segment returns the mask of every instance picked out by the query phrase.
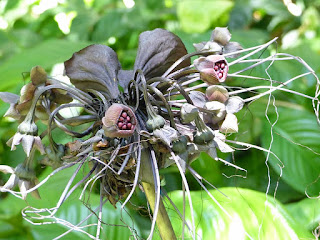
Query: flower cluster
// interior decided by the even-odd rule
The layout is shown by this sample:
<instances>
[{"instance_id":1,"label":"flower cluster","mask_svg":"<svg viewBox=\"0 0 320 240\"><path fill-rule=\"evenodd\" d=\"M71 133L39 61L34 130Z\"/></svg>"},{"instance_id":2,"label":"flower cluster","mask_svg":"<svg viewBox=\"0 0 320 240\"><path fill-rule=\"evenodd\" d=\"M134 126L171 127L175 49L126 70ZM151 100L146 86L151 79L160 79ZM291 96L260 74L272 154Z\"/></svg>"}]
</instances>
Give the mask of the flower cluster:
<instances>
[{"instance_id":1,"label":"flower cluster","mask_svg":"<svg viewBox=\"0 0 320 240\"><path fill-rule=\"evenodd\" d=\"M238 42L230 42L231 36L227 28L217 28L213 31L210 41L195 44L196 52L188 54L183 42L171 32L161 29L140 33L139 46L133 70L123 70L116 54L110 47L103 45L91 45L73 54L71 58L64 63L66 74L73 85L65 84L48 76L41 66L34 67L30 73L31 81L22 88L20 96L10 93L0 93L0 98L5 102L10 103L10 107L5 116L12 117L20 122L17 133L7 142L13 151L21 142L27 156L26 161L15 169L7 166L0 166L0 171L13 174L6 185L0 188L1 191L9 191L18 183L23 199L31 188L36 192L36 177L33 170L34 162L34 149L45 155L41 163L61 170L70 165L79 164L76 175L82 165L89 163L90 170L80 183L95 184L99 180L101 197L107 199L115 206L118 201L127 202L139 183L146 182L154 185L159 198L159 169L175 164L182 176L201 152L207 152L213 159L218 160L217 149L223 152L232 152L233 148L225 142L229 134L238 132L238 122L235 114L242 109L246 101L229 90L228 83L230 76L237 77L228 72L232 67L225 58L236 58L244 51ZM73 137L74 141L63 144L56 142L51 133L59 128L64 134ZM79 106L83 110L79 116L66 117L60 114L60 110ZM39 135L36 123L39 119L47 125L47 129ZM198 57L192 63L190 58L194 56ZM267 46L257 47L256 51L263 49Z\"/></svg>"},{"instance_id":2,"label":"flower cluster","mask_svg":"<svg viewBox=\"0 0 320 240\"><path fill-rule=\"evenodd\" d=\"M57 168L71 162L83 163L89 161L93 163L90 174L97 174L101 183L101 193L114 205L135 189L139 181L153 182L153 176L158 174L155 169L166 167L175 162L185 171L190 162L201 152L207 152L216 159L216 149L221 147L222 151L233 151L224 142L225 137L221 133L237 132L237 122L234 113L240 110L243 104L240 98L233 97L229 98L227 90L219 84L226 82L229 68L223 53L242 49L238 43L229 43L231 35L226 28L216 28L210 41L197 52L191 55L206 56L197 58L192 66L186 49L181 40L171 32L161 29L144 32L140 35L138 52L133 70L123 70L115 52L106 45L91 45L75 53L65 64L65 71L73 86L68 85L49 77L42 67L36 66L30 72L31 81L22 88L20 96L10 93L0 93L1 99L11 105L5 116L12 117L20 122L17 133L7 142L13 151L21 142L28 158L23 165L24 172L29 172L26 183L33 187L35 176L32 167L34 149L38 149L45 157L41 163ZM76 141L65 144L56 143L51 134L55 128L59 128L66 134L77 138ZM0 190L5 191L14 187L19 178L18 168L3 167L2 171L12 174L12 179ZM210 85L205 94L200 91L186 91L187 86L200 78ZM65 119L59 112L62 108L82 107L83 111L81 115ZM47 131L38 136L37 120L41 120L48 125ZM91 123L83 132L72 131L69 127L85 125ZM185 102L179 109L174 108L182 97ZM42 138L48 138L50 145L44 146ZM142 163L142 161L152 161L152 166ZM143 160L144 151L150 159ZM25 191L21 191L25 199ZM77 99L77 103L71 101Z\"/></svg>"}]
</instances>

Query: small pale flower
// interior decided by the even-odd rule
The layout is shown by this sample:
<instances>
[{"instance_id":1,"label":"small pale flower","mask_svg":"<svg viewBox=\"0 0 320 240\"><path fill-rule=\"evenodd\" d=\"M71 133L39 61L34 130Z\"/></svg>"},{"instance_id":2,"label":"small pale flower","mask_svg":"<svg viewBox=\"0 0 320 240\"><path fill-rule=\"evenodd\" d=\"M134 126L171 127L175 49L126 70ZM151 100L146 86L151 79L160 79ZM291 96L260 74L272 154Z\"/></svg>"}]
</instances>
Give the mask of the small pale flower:
<instances>
[{"instance_id":1,"label":"small pale flower","mask_svg":"<svg viewBox=\"0 0 320 240\"><path fill-rule=\"evenodd\" d=\"M11 150L15 150L17 145L21 143L24 150L27 156L28 158L29 156L31 151L33 147L34 147L39 150L40 153L43 154L45 153L44 147L39 136L35 136L37 135L37 129L38 131L36 124L33 122L31 122L26 119L26 120L21 123L18 127L18 131L12 138L11 137L7 143L8 146L11 146Z\"/></svg>"},{"instance_id":2,"label":"small pale flower","mask_svg":"<svg viewBox=\"0 0 320 240\"><path fill-rule=\"evenodd\" d=\"M4 165L0 165L0 172L6 173L7 174L11 174L10 178L9 179L4 186L0 187L0 191L2 192L6 192L7 190L11 190L18 185L23 199L26 199L27 194L26 192L30 189L36 186L36 184L37 180L33 171L24 167L23 164L19 164L15 169L11 167ZM31 192L31 193L34 197L40 199L40 196L38 190L35 190Z\"/></svg>"}]
</instances>

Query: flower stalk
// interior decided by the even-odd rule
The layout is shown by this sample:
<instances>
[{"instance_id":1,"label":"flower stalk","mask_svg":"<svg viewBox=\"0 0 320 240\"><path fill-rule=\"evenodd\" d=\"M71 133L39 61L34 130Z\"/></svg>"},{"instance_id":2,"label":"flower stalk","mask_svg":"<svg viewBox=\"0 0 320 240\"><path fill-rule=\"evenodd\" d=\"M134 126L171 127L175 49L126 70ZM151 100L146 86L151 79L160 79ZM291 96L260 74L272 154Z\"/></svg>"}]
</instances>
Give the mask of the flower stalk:
<instances>
[{"instance_id":1,"label":"flower stalk","mask_svg":"<svg viewBox=\"0 0 320 240\"><path fill-rule=\"evenodd\" d=\"M148 202L150 206L153 213L154 218L156 214L156 223L162 240L177 240L170 220L164 205L160 196L158 208L156 209L157 202L156 185L154 179L153 171L150 159L150 155L147 151L143 151L141 158L141 179L143 188ZM152 235L151 233L148 239L152 239Z\"/></svg>"}]
</instances>

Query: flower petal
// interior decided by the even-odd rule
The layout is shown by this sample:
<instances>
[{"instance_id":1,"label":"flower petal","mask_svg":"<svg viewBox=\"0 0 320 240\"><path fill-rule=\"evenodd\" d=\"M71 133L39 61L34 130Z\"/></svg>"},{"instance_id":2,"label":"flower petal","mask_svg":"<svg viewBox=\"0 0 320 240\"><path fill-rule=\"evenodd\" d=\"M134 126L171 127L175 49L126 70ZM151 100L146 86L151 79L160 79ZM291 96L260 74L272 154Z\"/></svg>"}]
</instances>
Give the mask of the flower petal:
<instances>
[{"instance_id":1,"label":"flower petal","mask_svg":"<svg viewBox=\"0 0 320 240\"><path fill-rule=\"evenodd\" d=\"M0 99L5 102L11 104L15 104L19 101L20 97L21 96L8 92L0 92Z\"/></svg>"},{"instance_id":2,"label":"flower petal","mask_svg":"<svg viewBox=\"0 0 320 240\"><path fill-rule=\"evenodd\" d=\"M6 165L0 165L0 172L2 172L6 174L8 173L13 174L14 172L14 168L11 167Z\"/></svg>"},{"instance_id":3,"label":"flower petal","mask_svg":"<svg viewBox=\"0 0 320 240\"><path fill-rule=\"evenodd\" d=\"M24 150L25 154L26 152L27 157L29 157L31 150L34 144L34 136L25 134L22 137L22 146Z\"/></svg>"},{"instance_id":4,"label":"flower petal","mask_svg":"<svg viewBox=\"0 0 320 240\"><path fill-rule=\"evenodd\" d=\"M11 151L15 150L17 145L19 145L21 142L23 135L19 132L17 132L13 137L8 140L6 144L9 146L11 146Z\"/></svg>"},{"instance_id":5,"label":"flower petal","mask_svg":"<svg viewBox=\"0 0 320 240\"><path fill-rule=\"evenodd\" d=\"M240 111L243 107L244 106L244 102L242 98L237 96L233 96L235 97L231 97L227 100L226 105L226 109L227 113L236 113Z\"/></svg>"},{"instance_id":6,"label":"flower petal","mask_svg":"<svg viewBox=\"0 0 320 240\"><path fill-rule=\"evenodd\" d=\"M65 62L65 67L67 76L68 76L73 84L78 88L84 91L91 89L93 89L107 93L109 97L113 99L118 97L119 93L118 87L117 74L121 66L119 62L116 54L110 47L103 45L91 45L73 54L72 58Z\"/></svg>"},{"instance_id":7,"label":"flower petal","mask_svg":"<svg viewBox=\"0 0 320 240\"><path fill-rule=\"evenodd\" d=\"M39 150L39 151L41 155L45 154L45 152L44 145L43 145L40 137L39 136L35 136L34 139L34 147Z\"/></svg>"},{"instance_id":8,"label":"flower petal","mask_svg":"<svg viewBox=\"0 0 320 240\"><path fill-rule=\"evenodd\" d=\"M140 34L139 41L139 46L137 55L134 67L134 70L141 69L145 75L147 79L157 76L161 76L173 63L183 56L187 54L187 51L181 39L174 34L166 30L158 28L152 31L147 31ZM190 61L188 58L175 68L175 70L185 67L190 65Z\"/></svg>"},{"instance_id":9,"label":"flower petal","mask_svg":"<svg viewBox=\"0 0 320 240\"><path fill-rule=\"evenodd\" d=\"M13 173L3 187L0 188L1 189L12 189L18 184L19 178L14 174Z\"/></svg>"},{"instance_id":10,"label":"flower petal","mask_svg":"<svg viewBox=\"0 0 320 240\"><path fill-rule=\"evenodd\" d=\"M159 129L155 129L153 132L153 135L158 138L162 142L166 145L170 147L172 147L172 142L176 141L179 139L178 134L178 132L173 128L169 126L165 125L164 127Z\"/></svg>"},{"instance_id":11,"label":"flower petal","mask_svg":"<svg viewBox=\"0 0 320 240\"><path fill-rule=\"evenodd\" d=\"M223 45L225 45L230 41L231 37L231 35L228 29L226 28L216 27L213 31L211 37L211 41L214 41L219 43Z\"/></svg>"},{"instance_id":12,"label":"flower petal","mask_svg":"<svg viewBox=\"0 0 320 240\"><path fill-rule=\"evenodd\" d=\"M133 79L134 75L134 71L132 70L124 70L120 69L117 76L119 83L119 84L123 89L124 93L127 93L128 91L129 84L132 79Z\"/></svg>"},{"instance_id":13,"label":"flower petal","mask_svg":"<svg viewBox=\"0 0 320 240\"><path fill-rule=\"evenodd\" d=\"M230 53L242 50L244 48L237 42L229 42L229 43L225 45L224 50L224 54ZM237 54L235 54L227 56L227 57L234 58L238 57L241 54L239 53Z\"/></svg>"},{"instance_id":14,"label":"flower petal","mask_svg":"<svg viewBox=\"0 0 320 240\"><path fill-rule=\"evenodd\" d=\"M228 113L227 114L225 118L225 119L220 127L220 132L225 133L234 133L238 132L238 123L237 118L234 114Z\"/></svg>"},{"instance_id":15,"label":"flower petal","mask_svg":"<svg viewBox=\"0 0 320 240\"><path fill-rule=\"evenodd\" d=\"M190 91L189 96L192 101L194 106L202 108L204 107L206 100L205 94L199 91Z\"/></svg>"},{"instance_id":16,"label":"flower petal","mask_svg":"<svg viewBox=\"0 0 320 240\"><path fill-rule=\"evenodd\" d=\"M225 143L225 135L222 134L218 132L216 132L215 135L214 139L215 143L215 144L221 152L226 153L230 152L234 152L234 149L229 146L229 145Z\"/></svg>"}]
</instances>

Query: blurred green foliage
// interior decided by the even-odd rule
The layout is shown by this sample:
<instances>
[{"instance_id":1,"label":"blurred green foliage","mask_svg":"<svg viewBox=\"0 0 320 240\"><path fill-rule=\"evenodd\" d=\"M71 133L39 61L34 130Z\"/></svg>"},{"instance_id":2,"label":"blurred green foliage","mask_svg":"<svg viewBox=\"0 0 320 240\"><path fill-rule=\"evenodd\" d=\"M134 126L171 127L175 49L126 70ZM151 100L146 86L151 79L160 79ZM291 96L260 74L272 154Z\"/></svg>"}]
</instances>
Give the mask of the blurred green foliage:
<instances>
[{"instance_id":1,"label":"blurred green foliage","mask_svg":"<svg viewBox=\"0 0 320 240\"><path fill-rule=\"evenodd\" d=\"M218 26L222 27L227 26L232 34L232 40L240 42L244 47L253 47L278 36L277 43L264 52L263 57L275 51L288 53L302 57L319 75L320 67L320 0L298 0L290 5L291 1L269 0L152 0L148 1L92 0L0 0L0 74L1 78L0 91L18 92L28 79L30 68L36 65L42 65L49 73L55 64L61 63L71 57L72 53L90 44L97 43L109 45L117 52L123 68L133 67L140 32L160 27L172 31L181 37L189 51L193 51L192 43L208 40L212 29ZM280 158L281 162L265 153L254 149L240 150L231 155L221 154L219 156L247 170L242 172L214 161L205 154L192 164L193 168L216 187L231 187L222 191L231 196L241 188L252 189L241 191L241 198L251 206L257 201L261 209L237 211L242 208L241 201L235 200L238 205L231 205L232 211L237 213L242 221L254 214L264 213L263 193L274 195L277 200L273 203L279 214L288 220L290 226L297 235L310 237L311 232L320 222L319 201L306 198L306 193L310 196L318 196L320 188L320 158L318 153L320 149L320 130L313 112L311 101L292 94L278 92L274 94L276 109L271 107L267 110L268 96L249 105L238 114L240 121L240 132L233 136L235 140L263 146L268 149L272 139L273 143L271 150ZM59 226L50 228L50 232L46 231L49 226L34 227L22 220L20 210L27 204L9 195L0 194L0 239L51 239L66 230ZM15 166L25 158L21 148L12 153L5 143L14 134L17 124L1 117L0 122L0 164ZM291 62L276 62L268 72L273 79L283 82L303 72L301 65ZM177 168L162 169L166 191L181 189L181 181ZM87 209L76 200L62 210L65 217L69 220L81 221ZM290 85L291 88L312 96L315 92L316 82L314 78L305 77ZM129 207L133 220L125 220L141 222L135 228L145 238L149 225L147 212L135 212ZM187 175L196 202L210 201L205 193L191 175ZM196 213L209 221L199 225L226 218L215 206L213 211L204 212L196 208ZM128 239L129 233L123 232L123 227L110 227L104 233L110 239ZM244 80L231 79L230 84L234 86L255 86L263 83L248 79ZM117 215L109 215L114 210L108 207L105 221L111 224L118 224ZM266 77L265 65L255 69L250 73L255 76ZM268 210L263 220L270 229L274 224ZM58 191L50 192L50 186L46 186L43 195L51 194L53 199L57 198ZM145 205L142 195L137 194L134 201L141 206ZM4 114L8 106L0 102L0 116ZM70 239L86 237L77 233L71 233ZM4 184L8 177L0 174L0 185ZM203 226L203 234L211 234L207 226ZM36 200L29 200L30 204L36 204ZM58 180L51 185L64 183ZM172 198L178 203L182 199ZM277 120L275 127L269 127ZM266 117L266 110L271 122ZM274 230L279 233L282 228ZM46 172L40 173L43 178ZM269 230L265 228L263 234ZM75 216L73 220L69 216Z\"/></svg>"}]
</instances>

